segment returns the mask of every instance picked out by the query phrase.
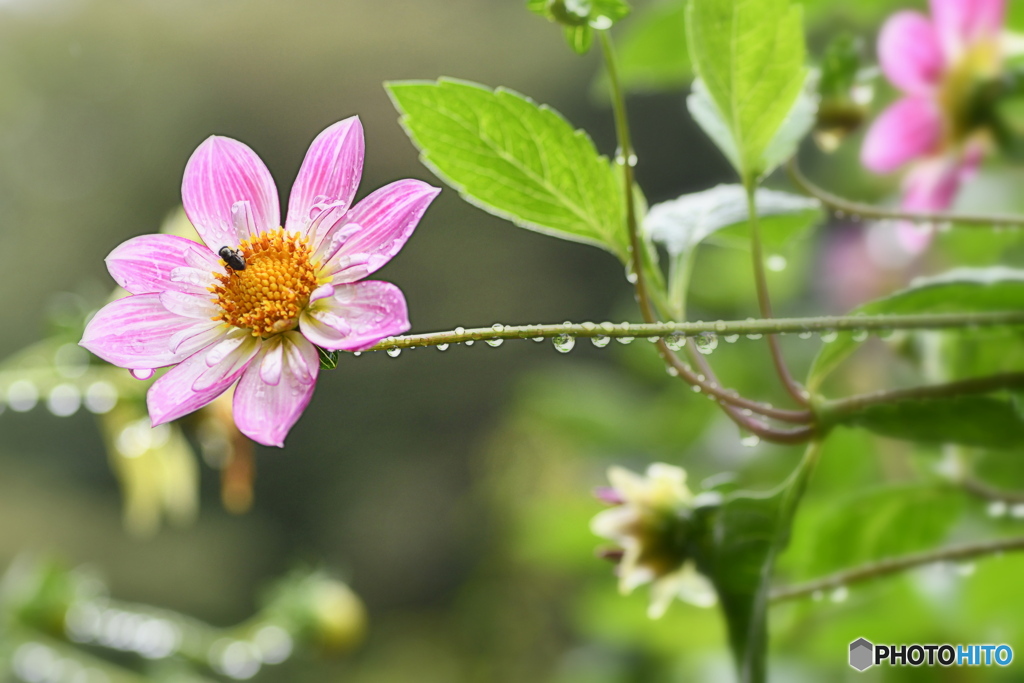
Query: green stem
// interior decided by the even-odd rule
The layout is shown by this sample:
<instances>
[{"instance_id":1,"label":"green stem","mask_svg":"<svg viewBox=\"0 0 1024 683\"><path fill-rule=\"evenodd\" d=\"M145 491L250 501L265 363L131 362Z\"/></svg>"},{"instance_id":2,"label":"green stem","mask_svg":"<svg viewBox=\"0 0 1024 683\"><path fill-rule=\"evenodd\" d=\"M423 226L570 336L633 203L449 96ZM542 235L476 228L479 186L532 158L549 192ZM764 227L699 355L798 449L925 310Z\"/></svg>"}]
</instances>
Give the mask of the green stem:
<instances>
[{"instance_id":1,"label":"green stem","mask_svg":"<svg viewBox=\"0 0 1024 683\"><path fill-rule=\"evenodd\" d=\"M787 165L787 171L793 183L805 193L817 199L832 210L868 219L909 221L917 223L929 223L987 227L992 226L1015 227L1024 226L1024 217L1004 214L975 214L944 212L912 212L878 207L870 204L852 201L829 192L810 181L800 170L794 157Z\"/></svg>"},{"instance_id":2,"label":"green stem","mask_svg":"<svg viewBox=\"0 0 1024 683\"><path fill-rule=\"evenodd\" d=\"M634 177L633 168L636 159L631 140L623 90L619 81L614 51L607 31L598 31L608 73L619 149L616 160L622 169L626 210L626 222L630 248L630 268L637 301L646 324L654 325L658 319L649 291L644 264L645 245L640 238L634 199ZM776 430L746 414L736 405L765 414L761 404L735 396L696 373L677 356L659 336L657 343L658 350L664 361L684 381L715 397L731 419L742 427L767 440L784 442L805 441L807 437L806 430ZM805 422L814 419L810 413L802 414L793 413L789 416L792 421Z\"/></svg>"},{"instance_id":3,"label":"green stem","mask_svg":"<svg viewBox=\"0 0 1024 683\"><path fill-rule=\"evenodd\" d=\"M772 319L773 314L767 282L759 220L756 205L756 182L745 182L751 240L753 268L760 313L763 318ZM787 391L799 405L805 406L809 405L808 397L802 386L792 377L781 351L777 337L770 333L767 338L773 362L780 379Z\"/></svg>"},{"instance_id":4,"label":"green stem","mask_svg":"<svg viewBox=\"0 0 1024 683\"><path fill-rule=\"evenodd\" d=\"M770 550L764 559L759 576L759 580L751 612L746 624L746 632L742 638L734 639L734 643L742 643L742 651L737 653L740 680L744 683L764 683L767 672L768 627L768 608L770 600L770 585L776 557L788 544L794 516L820 458L822 442L816 439L808 443L801 461L776 492L781 496L776 527Z\"/></svg>"},{"instance_id":5,"label":"green stem","mask_svg":"<svg viewBox=\"0 0 1024 683\"><path fill-rule=\"evenodd\" d=\"M1024 537L1012 537L946 547L877 561L863 566L845 570L811 581L773 590L769 599L775 602L808 596L822 591L829 590L939 562L960 561L1003 552L1024 550Z\"/></svg>"},{"instance_id":6,"label":"green stem","mask_svg":"<svg viewBox=\"0 0 1024 683\"><path fill-rule=\"evenodd\" d=\"M630 323L614 324L610 323L546 324L476 328L389 337L382 340L367 351L374 351L462 343L468 341L549 338L565 335L580 338L617 338L662 337L674 334L691 336L706 332L727 336L734 335L840 332L845 331L886 331L908 329L934 329L1024 325L1024 312L1018 311L1001 312L850 316L824 316L801 318L750 319L745 321Z\"/></svg>"},{"instance_id":7,"label":"green stem","mask_svg":"<svg viewBox=\"0 0 1024 683\"><path fill-rule=\"evenodd\" d=\"M824 402L819 407L818 414L827 425L840 421L846 416L860 411L873 405L891 403L900 401L944 398L971 394L988 393L1005 389L1014 389L1024 387L1024 372L1015 372L962 380L947 383L873 392Z\"/></svg>"}]
</instances>

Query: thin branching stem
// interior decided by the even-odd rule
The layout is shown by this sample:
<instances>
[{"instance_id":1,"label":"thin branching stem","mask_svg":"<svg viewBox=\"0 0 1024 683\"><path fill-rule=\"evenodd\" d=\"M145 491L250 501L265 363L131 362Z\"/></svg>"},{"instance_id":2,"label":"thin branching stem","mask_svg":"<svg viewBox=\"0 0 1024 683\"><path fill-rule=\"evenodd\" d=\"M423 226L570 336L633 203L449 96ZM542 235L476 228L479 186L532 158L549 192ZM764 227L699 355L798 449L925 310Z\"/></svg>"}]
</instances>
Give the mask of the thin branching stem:
<instances>
[{"instance_id":1,"label":"thin branching stem","mask_svg":"<svg viewBox=\"0 0 1024 683\"><path fill-rule=\"evenodd\" d=\"M822 592L932 564L942 562L962 561L994 554L1024 550L1024 537L1012 537L972 543L968 543L885 559L842 571L814 580L776 589L771 593L770 600L776 602L809 596Z\"/></svg>"},{"instance_id":2,"label":"thin branching stem","mask_svg":"<svg viewBox=\"0 0 1024 683\"><path fill-rule=\"evenodd\" d=\"M1024 372L1014 372L937 384L890 390L885 390L828 401L821 404L819 412L829 423L846 415L860 411L873 405L894 403L900 401L943 398L993 392L1008 389L1018 389L1024 387Z\"/></svg>"},{"instance_id":3,"label":"thin branching stem","mask_svg":"<svg viewBox=\"0 0 1024 683\"><path fill-rule=\"evenodd\" d=\"M886 208L846 199L821 188L812 182L803 174L794 158L786 166L789 175L795 186L808 195L814 197L831 210L867 219L884 220L899 220L927 224L988 227L1017 227L1024 226L1024 216L1004 214L986 214L939 212L913 212Z\"/></svg>"},{"instance_id":4,"label":"thin branching stem","mask_svg":"<svg viewBox=\"0 0 1024 683\"><path fill-rule=\"evenodd\" d=\"M760 313L763 318L769 319L774 317L766 275L762 242L756 204L756 184L751 181L746 184L746 192L752 252L752 261L757 295ZM786 390L799 405L805 406L809 405L808 397L803 388L793 377L786 363L777 337L770 333L767 337L773 363L777 373Z\"/></svg>"},{"instance_id":5,"label":"thin branching stem","mask_svg":"<svg viewBox=\"0 0 1024 683\"><path fill-rule=\"evenodd\" d=\"M631 261L630 269L638 304L645 322L650 325L660 324L649 294L643 260L644 246L640 237L634 201L634 166L636 157L632 145L623 91L619 82L614 51L607 31L598 31L608 73L618 142L617 161L622 169L623 175L627 230L629 238ZM656 343L659 352L665 362L684 381L717 398L729 417L741 427L767 440L775 441L796 438L800 441L807 440L802 434L792 435L787 431L779 431L742 411L745 409L762 413L763 404L742 399L745 408L739 408L734 405L739 398L716 385L712 385L703 379L681 360L659 335ZM806 417L813 420L809 412Z\"/></svg>"}]
</instances>

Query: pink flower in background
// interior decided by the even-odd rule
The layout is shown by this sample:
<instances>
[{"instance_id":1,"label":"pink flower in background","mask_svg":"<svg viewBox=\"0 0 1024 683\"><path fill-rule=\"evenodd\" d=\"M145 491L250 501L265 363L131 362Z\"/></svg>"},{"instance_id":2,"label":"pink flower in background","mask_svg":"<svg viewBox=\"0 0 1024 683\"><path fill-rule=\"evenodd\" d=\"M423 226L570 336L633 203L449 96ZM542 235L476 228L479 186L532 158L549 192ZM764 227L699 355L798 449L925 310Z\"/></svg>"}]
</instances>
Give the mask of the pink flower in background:
<instances>
[{"instance_id":1,"label":"pink flower in background","mask_svg":"<svg viewBox=\"0 0 1024 683\"><path fill-rule=\"evenodd\" d=\"M236 383L232 413L239 430L260 444L280 446L312 396L319 369L318 349L357 351L409 329L405 298L394 284L362 279L382 267L402 248L439 189L417 180L400 180L377 190L352 207L363 165L364 143L360 120L354 116L328 127L311 144L292 189L286 219L282 227L277 189L265 165L248 146L227 137L211 136L194 152L185 169L182 191L184 210L206 245L176 236L159 234L134 237L113 250L106 260L110 274L131 295L104 306L88 324L80 344L109 363L149 375L154 368L175 366L152 385L147 396L152 424L163 424L203 407Z\"/></svg>"},{"instance_id":2,"label":"pink flower in background","mask_svg":"<svg viewBox=\"0 0 1024 683\"><path fill-rule=\"evenodd\" d=\"M974 87L981 81L997 76L1001 63L999 42L1004 20L1005 0L930 0L932 18L913 11L901 11L888 18L877 41L880 65L888 80L905 94L884 111L868 131L860 154L865 167L878 173L890 173L913 161L903 182L903 209L925 212L946 210L951 205L962 182L978 169L986 147L986 132L973 126L969 110ZM901 226L901 238L908 249L917 252L925 248L931 233L909 225Z\"/></svg>"}]
</instances>

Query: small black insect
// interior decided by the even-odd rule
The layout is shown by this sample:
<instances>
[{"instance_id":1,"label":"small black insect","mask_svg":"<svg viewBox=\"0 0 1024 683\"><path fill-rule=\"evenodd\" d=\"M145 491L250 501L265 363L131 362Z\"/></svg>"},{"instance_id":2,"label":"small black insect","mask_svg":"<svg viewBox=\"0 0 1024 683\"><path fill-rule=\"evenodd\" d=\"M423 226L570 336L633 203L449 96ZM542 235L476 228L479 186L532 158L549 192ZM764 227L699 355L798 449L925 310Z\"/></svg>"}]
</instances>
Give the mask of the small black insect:
<instances>
[{"instance_id":1,"label":"small black insect","mask_svg":"<svg viewBox=\"0 0 1024 683\"><path fill-rule=\"evenodd\" d=\"M238 271L244 270L246 266L245 258L240 251L228 246L224 246L219 249L218 253L220 256L231 269Z\"/></svg>"}]
</instances>

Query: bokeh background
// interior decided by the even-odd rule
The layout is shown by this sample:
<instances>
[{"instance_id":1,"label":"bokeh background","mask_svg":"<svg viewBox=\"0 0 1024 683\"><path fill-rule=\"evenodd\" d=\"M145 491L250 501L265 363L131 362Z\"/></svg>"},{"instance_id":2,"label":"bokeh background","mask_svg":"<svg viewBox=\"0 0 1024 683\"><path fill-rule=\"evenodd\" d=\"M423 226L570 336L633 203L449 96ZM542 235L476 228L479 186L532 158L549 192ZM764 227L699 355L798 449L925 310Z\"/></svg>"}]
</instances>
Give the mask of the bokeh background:
<instances>
[{"instance_id":1,"label":"bokeh background","mask_svg":"<svg viewBox=\"0 0 1024 683\"><path fill-rule=\"evenodd\" d=\"M282 450L257 448L254 504L248 514L230 515L220 503L218 472L202 464L199 516L142 537L125 529L121 491L96 417L84 410L56 418L43 401L29 411L0 413L0 570L28 554L91 567L118 598L173 609L223 627L247 619L273 581L298 566L321 567L346 582L364 600L370 619L365 643L334 659L303 652L282 665L264 667L255 680L355 682L556 681L560 683L730 680L723 625L716 613L677 604L663 621L648 622L643 591L619 597L610 566L594 558L588 519L601 508L589 493L612 462L640 469L655 460L684 465L695 483L723 471L737 471L744 484L767 485L782 479L799 453L765 445L741 447L736 429L679 382L672 382L645 340L596 350L583 340L567 356L547 343L409 350L396 359L382 353L343 357L337 369L322 374L314 400ZM506 86L556 108L578 127L587 128L604 154L614 151L611 115L595 82L599 55L575 56L565 46L558 31L513 0L0 0L0 292L4 293L0 359L41 340L55 322L98 306L112 287L102 259L114 246L134 235L155 232L180 204L181 173L192 150L210 133L235 137L255 148L277 179L283 202L310 140L331 122L359 113L366 133L367 160L360 195L404 176L440 183L418 161L381 83L442 75ZM405 291L415 332L485 325L638 319L623 271L613 256L515 228L466 204L447 188L433 205L403 252L380 273ZM848 643L863 634L876 642L1006 642L1023 648L1024 562L1008 557L952 569L948 566L773 611L777 681L842 680ZM875 535L855 536L867 556L881 547L906 547L890 538L893 528L914 530L911 545L1014 529L1014 517L993 520L984 500L914 496L916 476L939 460L936 453L842 432L828 446L824 466L803 514L782 577L813 576L859 558L833 546L859 532L841 527L835 511L861 505ZM637 176L651 203L732 180L727 164L684 113L683 90L635 93L630 103L640 163ZM836 263L856 262L863 226L833 219L827 228L788 248L788 268L772 274L779 313L837 312L898 285L912 273L849 267L850 280L838 280ZM755 314L746 253L709 247L696 274L693 318L744 317ZM870 49L878 23L897 3L809 3L813 54L839 29L864 37ZM885 199L892 179L874 179L856 168L856 138L830 158L808 149L806 165L822 182L866 199ZM747 340L721 345L712 358L729 384L783 403L766 369L763 345ZM1013 210L1012 167L994 168L963 200ZM972 241L976 263L1016 262L1017 236L985 234ZM860 387L880 386L887 376L912 376L906 366L882 353L852 373ZM804 369L821 341L787 338L794 365ZM1024 479L1010 457L994 458L1001 485ZM935 672L864 675L863 680L940 680ZM165 680L134 658L117 661L151 680ZM879 505L849 498L865 487L882 491ZM15 681L0 643L0 681ZM998 680L963 671L941 680Z\"/></svg>"}]
</instances>

